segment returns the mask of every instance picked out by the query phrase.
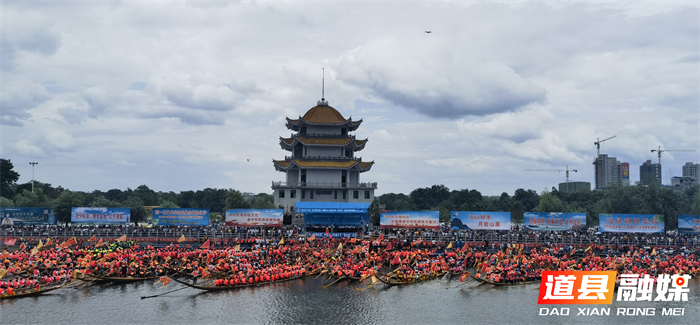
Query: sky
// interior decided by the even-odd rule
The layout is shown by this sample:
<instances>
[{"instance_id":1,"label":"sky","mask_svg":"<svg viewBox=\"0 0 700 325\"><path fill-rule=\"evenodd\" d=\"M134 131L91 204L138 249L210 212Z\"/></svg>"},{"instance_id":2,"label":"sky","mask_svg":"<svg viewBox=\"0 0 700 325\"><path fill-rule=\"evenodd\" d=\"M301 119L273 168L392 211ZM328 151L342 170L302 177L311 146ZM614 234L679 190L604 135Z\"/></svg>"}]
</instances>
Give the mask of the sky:
<instances>
[{"instance_id":1,"label":"sky","mask_svg":"<svg viewBox=\"0 0 700 325\"><path fill-rule=\"evenodd\" d=\"M279 137L289 137L292 132L285 127L285 117L298 118L320 100L323 71L325 67L325 99L345 117L364 121L354 135L370 141L357 155L376 164L360 177L362 182L379 182L376 193L410 193L415 188L443 184L452 190L477 189L485 195L512 194L518 187L542 192L565 180L565 172L526 169L571 170L570 181L594 182L593 161L596 154L595 140L617 136L601 144L601 152L630 164L630 182L639 181L639 167L645 160L657 161L653 148L697 151L662 153L663 182L680 175L683 163L700 161L699 56L699 2L543 2L271 1L155 1L48 1L26 2L4 1L1 5L1 156L13 163L22 183L31 181L33 160L36 180L82 191L135 188L144 184L157 191L179 191L229 187L243 192L272 193L271 181L284 181L284 173L276 172L271 161L290 154L279 146Z\"/></svg>"}]
</instances>

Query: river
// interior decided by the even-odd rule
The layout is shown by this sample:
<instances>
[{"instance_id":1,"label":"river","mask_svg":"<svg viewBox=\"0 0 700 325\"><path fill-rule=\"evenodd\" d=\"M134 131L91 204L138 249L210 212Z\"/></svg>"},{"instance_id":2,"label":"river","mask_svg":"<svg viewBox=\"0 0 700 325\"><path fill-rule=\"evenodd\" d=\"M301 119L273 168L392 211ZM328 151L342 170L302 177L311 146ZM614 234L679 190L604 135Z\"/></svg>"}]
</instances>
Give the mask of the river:
<instances>
[{"instance_id":1,"label":"river","mask_svg":"<svg viewBox=\"0 0 700 325\"><path fill-rule=\"evenodd\" d=\"M74 289L59 289L43 296L0 301L0 324L89 324L93 325L114 324L300 324L698 324L700 317L700 283L694 278L690 284L689 301L669 303L653 302L613 302L613 306L599 305L578 306L556 305L556 307L571 307L571 316L540 316L537 301L539 283L508 287L495 287L487 284L476 286L476 282L462 283L456 278L402 286L388 287L382 284L363 291L356 290L354 283L340 282L328 288L321 288L325 278L309 278L265 286L216 292L202 292L189 287L160 297L145 299L140 297L159 294L181 288L180 284L173 282L166 287L154 286L155 281L127 284L96 284ZM615 311L617 307L656 308L655 316L616 316ZM577 307L611 307L611 316L577 316ZM665 307L685 308L683 316L662 316L660 310Z\"/></svg>"}]
</instances>

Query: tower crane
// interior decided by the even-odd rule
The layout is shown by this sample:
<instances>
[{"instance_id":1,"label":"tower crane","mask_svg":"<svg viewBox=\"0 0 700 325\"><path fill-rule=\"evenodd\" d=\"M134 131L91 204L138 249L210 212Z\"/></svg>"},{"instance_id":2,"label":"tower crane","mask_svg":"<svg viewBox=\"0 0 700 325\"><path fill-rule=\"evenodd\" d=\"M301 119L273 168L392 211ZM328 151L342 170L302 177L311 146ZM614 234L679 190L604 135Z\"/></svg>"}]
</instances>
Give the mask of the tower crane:
<instances>
[{"instance_id":1,"label":"tower crane","mask_svg":"<svg viewBox=\"0 0 700 325\"><path fill-rule=\"evenodd\" d=\"M561 169L525 169L525 171L555 171L560 172L565 171L566 173L566 188L567 194L569 191L569 185L568 187L569 181L569 173L570 171L577 172L577 170L570 170L569 171L568 166L565 167L567 168L563 170Z\"/></svg>"},{"instance_id":2,"label":"tower crane","mask_svg":"<svg viewBox=\"0 0 700 325\"><path fill-rule=\"evenodd\" d=\"M597 146L597 158L600 154L600 143L614 138L617 136L615 134L614 136L601 140L598 137L598 140L593 144Z\"/></svg>"},{"instance_id":3,"label":"tower crane","mask_svg":"<svg viewBox=\"0 0 700 325\"><path fill-rule=\"evenodd\" d=\"M682 150L664 149L662 150L660 146L659 145L658 149L651 149L651 152L658 152L658 162L659 166L661 163L660 163L662 152L683 152L681 151L689 152L693 152L696 150Z\"/></svg>"}]
</instances>

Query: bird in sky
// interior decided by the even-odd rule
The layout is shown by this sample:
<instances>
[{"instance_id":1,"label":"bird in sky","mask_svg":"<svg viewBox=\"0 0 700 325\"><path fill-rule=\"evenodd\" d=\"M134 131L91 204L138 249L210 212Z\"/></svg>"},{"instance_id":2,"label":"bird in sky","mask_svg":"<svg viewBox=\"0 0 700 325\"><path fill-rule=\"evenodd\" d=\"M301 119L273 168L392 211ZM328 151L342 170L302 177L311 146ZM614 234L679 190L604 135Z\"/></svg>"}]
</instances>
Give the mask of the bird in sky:
<instances>
[{"instance_id":1,"label":"bird in sky","mask_svg":"<svg viewBox=\"0 0 700 325\"><path fill-rule=\"evenodd\" d=\"M432 33L432 31L425 31L425 33Z\"/></svg>"}]
</instances>

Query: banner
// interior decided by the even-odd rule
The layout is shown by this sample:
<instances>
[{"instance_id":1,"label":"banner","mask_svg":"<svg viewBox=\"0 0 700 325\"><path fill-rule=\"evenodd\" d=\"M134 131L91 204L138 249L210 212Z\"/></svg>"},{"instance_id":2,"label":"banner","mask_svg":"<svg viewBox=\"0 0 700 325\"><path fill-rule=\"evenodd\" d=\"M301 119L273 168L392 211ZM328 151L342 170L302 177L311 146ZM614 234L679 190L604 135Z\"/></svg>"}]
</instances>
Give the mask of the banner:
<instances>
[{"instance_id":1,"label":"banner","mask_svg":"<svg viewBox=\"0 0 700 325\"><path fill-rule=\"evenodd\" d=\"M304 213L304 222L307 227L332 225L343 226L351 226L363 228L369 223L369 215L366 213Z\"/></svg>"},{"instance_id":2,"label":"banner","mask_svg":"<svg viewBox=\"0 0 700 325\"><path fill-rule=\"evenodd\" d=\"M225 224L229 226L252 227L281 227L283 223L283 209L232 209L226 211Z\"/></svg>"},{"instance_id":3,"label":"banner","mask_svg":"<svg viewBox=\"0 0 700 325\"><path fill-rule=\"evenodd\" d=\"M439 211L395 211L391 212L381 213L380 218L380 228L415 228L438 229L440 225L439 220Z\"/></svg>"},{"instance_id":4,"label":"banner","mask_svg":"<svg viewBox=\"0 0 700 325\"><path fill-rule=\"evenodd\" d=\"M531 230L548 231L586 230L586 213L573 213L551 212L526 212L524 215L524 226Z\"/></svg>"},{"instance_id":5,"label":"banner","mask_svg":"<svg viewBox=\"0 0 700 325\"><path fill-rule=\"evenodd\" d=\"M647 233L664 233L665 231L664 215L658 214L609 214L601 213L599 216L599 232L624 232Z\"/></svg>"},{"instance_id":6,"label":"banner","mask_svg":"<svg viewBox=\"0 0 700 325\"><path fill-rule=\"evenodd\" d=\"M678 232L686 234L700 234L700 215L678 215Z\"/></svg>"},{"instance_id":7,"label":"banner","mask_svg":"<svg viewBox=\"0 0 700 325\"><path fill-rule=\"evenodd\" d=\"M73 207L71 214L71 222L74 223L97 224L128 224L130 221L130 208L111 208L89 207Z\"/></svg>"},{"instance_id":8,"label":"banner","mask_svg":"<svg viewBox=\"0 0 700 325\"><path fill-rule=\"evenodd\" d=\"M316 238L327 238L331 237L336 238L356 238L357 234L356 232L330 232L327 234L324 232L308 232L307 236L315 235Z\"/></svg>"},{"instance_id":9,"label":"banner","mask_svg":"<svg viewBox=\"0 0 700 325\"><path fill-rule=\"evenodd\" d=\"M0 225L51 225L56 223L56 220L54 212L52 208L28 207L0 207Z\"/></svg>"},{"instance_id":10,"label":"banner","mask_svg":"<svg viewBox=\"0 0 700 325\"><path fill-rule=\"evenodd\" d=\"M209 226L209 210L207 209L168 208L154 208L152 216L153 221L152 225L169 226Z\"/></svg>"},{"instance_id":11,"label":"banner","mask_svg":"<svg viewBox=\"0 0 700 325\"><path fill-rule=\"evenodd\" d=\"M477 229L500 230L511 230L511 212L493 212L471 211L451 211L451 229Z\"/></svg>"}]
</instances>

